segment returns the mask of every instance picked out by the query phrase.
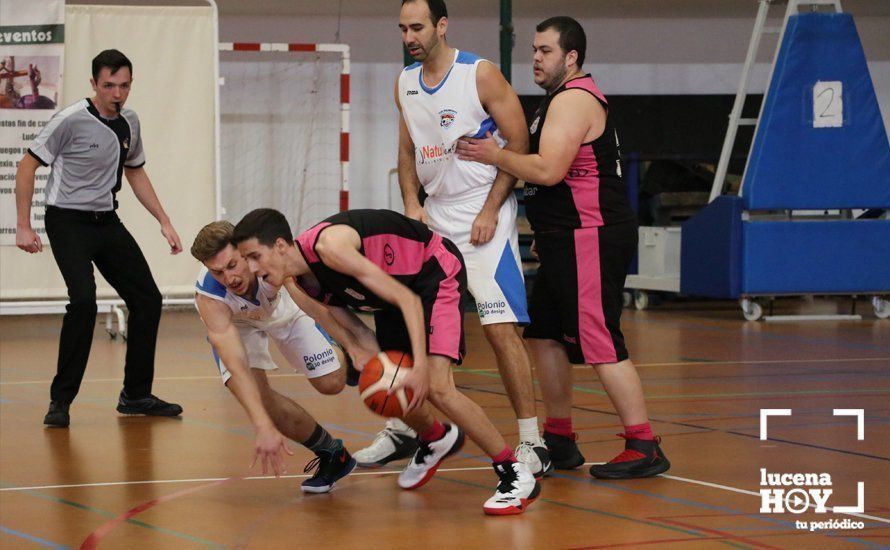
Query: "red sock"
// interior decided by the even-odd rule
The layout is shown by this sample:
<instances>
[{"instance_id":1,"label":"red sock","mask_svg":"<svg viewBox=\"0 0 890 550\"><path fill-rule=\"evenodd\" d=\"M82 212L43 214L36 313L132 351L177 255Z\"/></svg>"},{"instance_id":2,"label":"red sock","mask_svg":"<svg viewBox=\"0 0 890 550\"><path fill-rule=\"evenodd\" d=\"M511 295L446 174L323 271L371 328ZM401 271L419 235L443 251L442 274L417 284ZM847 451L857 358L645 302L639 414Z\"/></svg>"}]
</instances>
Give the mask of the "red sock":
<instances>
[{"instance_id":1,"label":"red sock","mask_svg":"<svg viewBox=\"0 0 890 550\"><path fill-rule=\"evenodd\" d=\"M516 462L517 460L513 452L509 447L505 447L499 454L495 455L489 455L495 464L500 463L507 461L512 462Z\"/></svg>"},{"instance_id":2,"label":"red sock","mask_svg":"<svg viewBox=\"0 0 890 550\"><path fill-rule=\"evenodd\" d=\"M422 441L429 442L436 441L442 438L445 434L445 426L437 420L436 420L434 424L426 431L419 435L419 437Z\"/></svg>"},{"instance_id":3,"label":"red sock","mask_svg":"<svg viewBox=\"0 0 890 550\"><path fill-rule=\"evenodd\" d=\"M647 423L629 426L625 426L625 436L629 439L645 440L650 441L655 439L653 432L652 434L650 423L646 422Z\"/></svg>"},{"instance_id":4,"label":"red sock","mask_svg":"<svg viewBox=\"0 0 890 550\"><path fill-rule=\"evenodd\" d=\"M567 437L573 437L572 418L555 418L547 417L544 424L544 430L551 433Z\"/></svg>"}]
</instances>

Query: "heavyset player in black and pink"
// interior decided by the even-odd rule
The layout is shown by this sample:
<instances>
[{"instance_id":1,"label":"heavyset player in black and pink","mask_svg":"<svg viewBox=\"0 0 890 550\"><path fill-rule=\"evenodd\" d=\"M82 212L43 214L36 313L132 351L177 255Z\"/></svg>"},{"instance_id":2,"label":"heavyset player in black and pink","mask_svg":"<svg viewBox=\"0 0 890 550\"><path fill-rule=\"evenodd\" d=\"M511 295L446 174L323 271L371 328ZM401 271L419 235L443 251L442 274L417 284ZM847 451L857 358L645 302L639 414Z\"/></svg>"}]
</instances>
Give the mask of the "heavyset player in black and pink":
<instances>
[{"instance_id":1,"label":"heavyset player in black and pink","mask_svg":"<svg viewBox=\"0 0 890 550\"><path fill-rule=\"evenodd\" d=\"M629 357L620 328L623 285L637 246L637 220L629 205L621 175L617 136L608 113L608 102L589 74L581 70L586 48L586 35L578 22L568 17L554 17L537 25L534 43L534 79L547 93L530 126L530 154L523 155L499 148L491 139L465 139L458 143L457 152L462 159L492 164L527 182L525 190L526 213L534 233L540 268L528 309L532 321L524 331L534 358L547 413L544 438L556 469L574 469L584 464L572 426L572 363L593 364L624 425L625 451L605 465L592 465L589 473L599 478L630 478L654 476L671 467L650 427L639 375Z\"/></svg>"},{"instance_id":2,"label":"heavyset player in black and pink","mask_svg":"<svg viewBox=\"0 0 890 550\"><path fill-rule=\"evenodd\" d=\"M452 364L459 364L464 354L463 313L463 293L466 288L466 269L457 247L421 223L389 210L353 210L333 215L294 239L287 221L279 211L259 208L246 215L235 227L234 239L253 272L273 285L283 285L298 303L306 303L305 312L329 328L330 335L346 349L356 365L364 365L383 349L411 352L415 364L399 386L412 389L413 397L404 420L419 434L419 448L398 479L399 486L409 490L421 487L430 479L444 459L460 450L466 435L491 457L499 480L495 494L482 506L487 515L521 514L540 494L540 486L525 464L520 463L480 406L456 390L451 371ZM374 312L377 331L373 333L351 310ZM426 399L454 422L443 424L436 420Z\"/></svg>"}]
</instances>

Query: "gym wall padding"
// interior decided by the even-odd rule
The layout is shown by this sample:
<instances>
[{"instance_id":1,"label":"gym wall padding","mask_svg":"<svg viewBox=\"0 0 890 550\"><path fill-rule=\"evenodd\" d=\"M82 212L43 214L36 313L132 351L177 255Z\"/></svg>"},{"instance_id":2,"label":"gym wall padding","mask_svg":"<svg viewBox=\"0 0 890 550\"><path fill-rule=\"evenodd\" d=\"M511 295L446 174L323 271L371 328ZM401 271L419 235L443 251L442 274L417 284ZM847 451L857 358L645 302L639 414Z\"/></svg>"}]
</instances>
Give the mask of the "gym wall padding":
<instances>
[{"instance_id":1,"label":"gym wall padding","mask_svg":"<svg viewBox=\"0 0 890 550\"><path fill-rule=\"evenodd\" d=\"M742 263L742 200L735 196L719 196L695 216L683 223L681 235L681 274L680 289L683 294L716 298L738 298L741 291Z\"/></svg>"},{"instance_id":2,"label":"gym wall padding","mask_svg":"<svg viewBox=\"0 0 890 550\"><path fill-rule=\"evenodd\" d=\"M172 256L155 220L138 201L126 182L118 195L120 217L142 248L161 291L167 296L191 296L198 265L187 251L197 231L215 217L214 66L217 54L213 13L210 7L140 7L67 5L66 24L64 106L93 94L89 81L91 60L101 50L114 47L125 53L134 64L133 87L127 103L139 115L146 154L146 170L165 209L182 240L184 253ZM40 254L30 255L12 246L0 247L0 299L66 299L66 288L48 247ZM99 297L114 297L114 291L96 272Z\"/></svg>"},{"instance_id":3,"label":"gym wall padding","mask_svg":"<svg viewBox=\"0 0 890 550\"><path fill-rule=\"evenodd\" d=\"M836 221L811 221L743 222L743 253L742 292L749 295L814 293L863 294L883 294L890 286L890 220Z\"/></svg>"},{"instance_id":4,"label":"gym wall padding","mask_svg":"<svg viewBox=\"0 0 890 550\"><path fill-rule=\"evenodd\" d=\"M742 192L747 210L789 209L890 208L890 148L866 60L852 16L845 13L808 13L790 17L756 134ZM826 113L821 106L817 114L814 105L814 87L817 82L842 82L841 95L833 98L842 108L842 125L838 127L814 127L814 118Z\"/></svg>"}]
</instances>

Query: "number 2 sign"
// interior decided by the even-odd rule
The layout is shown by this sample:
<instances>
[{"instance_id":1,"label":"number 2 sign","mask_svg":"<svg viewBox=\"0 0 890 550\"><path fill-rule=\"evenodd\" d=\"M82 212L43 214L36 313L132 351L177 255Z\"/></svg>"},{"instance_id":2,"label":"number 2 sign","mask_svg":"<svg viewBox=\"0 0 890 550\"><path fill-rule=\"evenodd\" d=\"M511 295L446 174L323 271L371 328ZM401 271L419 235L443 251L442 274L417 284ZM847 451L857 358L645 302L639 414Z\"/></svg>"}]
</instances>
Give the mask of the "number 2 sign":
<instances>
[{"instance_id":1,"label":"number 2 sign","mask_svg":"<svg viewBox=\"0 0 890 550\"><path fill-rule=\"evenodd\" d=\"M843 86L841 81L818 81L813 88L813 128L838 128L843 126L843 95L842 97Z\"/></svg>"}]
</instances>

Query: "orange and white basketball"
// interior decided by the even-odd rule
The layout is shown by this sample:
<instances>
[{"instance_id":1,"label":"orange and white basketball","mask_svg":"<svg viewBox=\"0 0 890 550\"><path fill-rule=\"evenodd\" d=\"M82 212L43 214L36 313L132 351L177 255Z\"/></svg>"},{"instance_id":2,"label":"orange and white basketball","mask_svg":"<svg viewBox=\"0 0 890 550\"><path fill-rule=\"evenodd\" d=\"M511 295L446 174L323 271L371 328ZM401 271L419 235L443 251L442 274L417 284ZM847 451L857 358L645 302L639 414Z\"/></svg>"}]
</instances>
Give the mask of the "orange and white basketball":
<instances>
[{"instance_id":1,"label":"orange and white basketball","mask_svg":"<svg viewBox=\"0 0 890 550\"><path fill-rule=\"evenodd\" d=\"M372 412L385 417L402 417L413 396L411 390L399 390L391 395L388 394L389 389L404 377L413 365L413 359L409 354L399 351L385 351L380 353L366 364L360 376L359 383L360 396L366 405Z\"/></svg>"}]
</instances>

